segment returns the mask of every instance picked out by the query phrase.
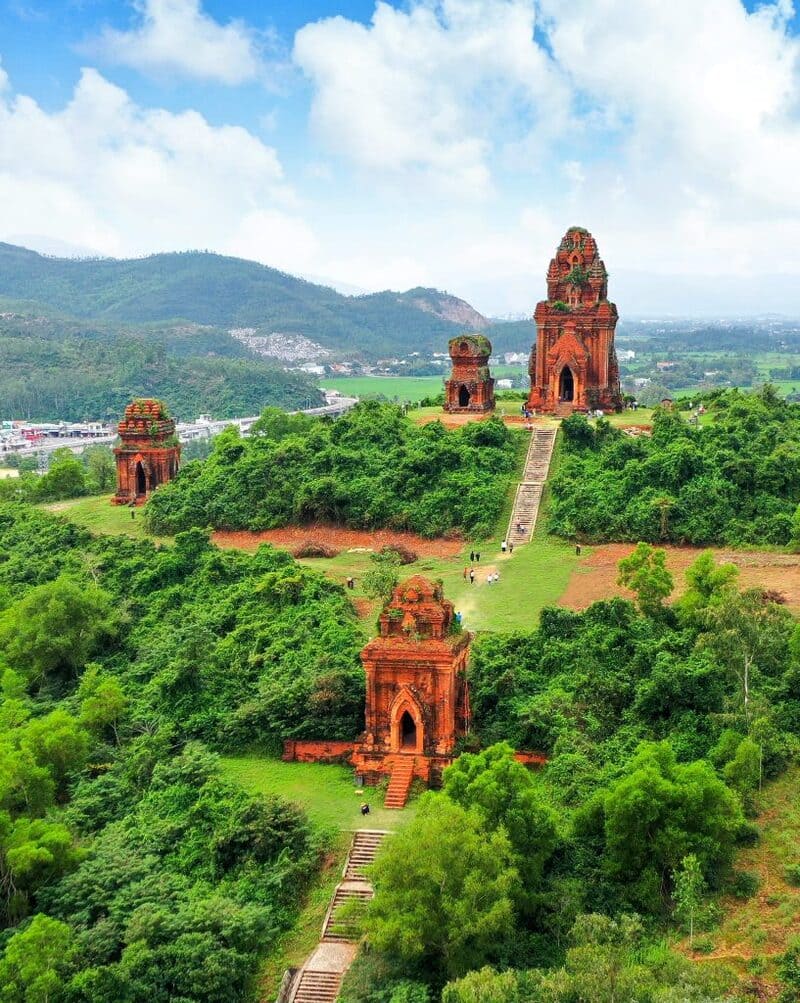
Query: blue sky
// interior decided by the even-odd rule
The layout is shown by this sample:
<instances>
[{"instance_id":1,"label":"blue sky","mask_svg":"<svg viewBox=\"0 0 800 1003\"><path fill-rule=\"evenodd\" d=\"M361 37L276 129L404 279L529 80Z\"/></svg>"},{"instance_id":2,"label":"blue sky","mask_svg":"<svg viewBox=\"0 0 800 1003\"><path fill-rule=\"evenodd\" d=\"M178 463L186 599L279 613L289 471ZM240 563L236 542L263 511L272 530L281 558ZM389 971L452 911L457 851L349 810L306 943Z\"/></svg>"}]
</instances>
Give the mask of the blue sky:
<instances>
[{"instance_id":1,"label":"blue sky","mask_svg":"<svg viewBox=\"0 0 800 1003\"><path fill-rule=\"evenodd\" d=\"M113 3L102 0L0 0L0 238L52 250L82 250L118 256L200 247L245 257L359 290L426 284L449 289L494 315L528 313L542 295L547 262L564 229L576 223L593 230L611 275L611 292L624 313L800 312L800 21L789 0L744 5L738 0L424 0L394 5L353 0L282 3L158 0Z\"/></svg>"}]
</instances>

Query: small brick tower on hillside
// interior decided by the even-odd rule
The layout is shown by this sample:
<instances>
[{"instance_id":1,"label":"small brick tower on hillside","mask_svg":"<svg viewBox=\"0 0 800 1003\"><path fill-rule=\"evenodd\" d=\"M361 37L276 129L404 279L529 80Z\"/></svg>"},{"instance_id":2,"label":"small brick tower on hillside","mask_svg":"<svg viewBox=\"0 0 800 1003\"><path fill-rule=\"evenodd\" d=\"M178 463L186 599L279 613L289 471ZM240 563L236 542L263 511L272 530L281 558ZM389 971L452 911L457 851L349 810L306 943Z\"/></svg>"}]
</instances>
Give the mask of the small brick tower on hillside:
<instances>
[{"instance_id":1,"label":"small brick tower on hillside","mask_svg":"<svg viewBox=\"0 0 800 1003\"><path fill-rule=\"evenodd\" d=\"M492 411L495 407L494 390L494 380L490 375L488 363L492 350L491 342L484 336L479 334L470 334L451 339L448 346L452 364L451 378L445 382L445 398L444 411L452 413L484 413Z\"/></svg>"},{"instance_id":2,"label":"small brick tower on hillside","mask_svg":"<svg viewBox=\"0 0 800 1003\"><path fill-rule=\"evenodd\" d=\"M177 474L180 458L180 446L176 436L174 420L170 417L164 404L160 401L152 399L136 399L126 407L125 413L117 428L122 444L114 449L117 468L117 491L112 500L113 504L143 504L156 487L171 480Z\"/></svg>"},{"instance_id":3,"label":"small brick tower on hillside","mask_svg":"<svg viewBox=\"0 0 800 1003\"><path fill-rule=\"evenodd\" d=\"M355 747L352 762L357 772L373 783L382 775L394 773L400 764L425 782L438 779L443 768L451 762L457 738L467 731L469 724L469 706L466 671L471 634L456 628L453 603L443 598L442 587L416 574L397 587L379 619L380 634L366 645L361 654L366 676L366 730Z\"/></svg>"},{"instance_id":4,"label":"small brick tower on hillside","mask_svg":"<svg viewBox=\"0 0 800 1003\"><path fill-rule=\"evenodd\" d=\"M622 405L614 337L618 316L616 306L607 300L607 273L594 239L588 231L579 227L571 227L564 236L549 267L547 275L547 300L538 303L534 316L537 328L537 339L531 353L529 367L531 386L528 407L541 412L564 415L576 410L619 410Z\"/></svg>"}]
</instances>

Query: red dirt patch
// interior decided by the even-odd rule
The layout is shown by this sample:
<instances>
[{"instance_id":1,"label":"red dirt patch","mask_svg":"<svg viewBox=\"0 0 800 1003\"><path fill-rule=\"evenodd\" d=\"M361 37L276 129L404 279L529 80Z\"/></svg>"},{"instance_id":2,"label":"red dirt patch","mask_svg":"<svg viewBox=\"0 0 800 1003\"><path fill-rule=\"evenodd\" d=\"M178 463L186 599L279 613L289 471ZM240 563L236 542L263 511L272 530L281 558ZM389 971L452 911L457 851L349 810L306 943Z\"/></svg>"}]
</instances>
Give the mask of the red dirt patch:
<instances>
[{"instance_id":1,"label":"red dirt patch","mask_svg":"<svg viewBox=\"0 0 800 1003\"><path fill-rule=\"evenodd\" d=\"M367 619L372 615L375 604L367 598L356 597L351 600L353 606L359 619Z\"/></svg>"},{"instance_id":2,"label":"red dirt patch","mask_svg":"<svg viewBox=\"0 0 800 1003\"><path fill-rule=\"evenodd\" d=\"M276 547L292 551L300 545L313 540L340 551L358 549L377 551L386 546L402 546L417 552L420 557L446 558L456 556L463 549L463 541L439 538L429 539L407 532L394 532L389 530L361 531L319 524L309 527L294 526L258 532L238 531L218 531L212 534L212 541L221 547L253 551L262 543L268 543Z\"/></svg>"},{"instance_id":3,"label":"red dirt patch","mask_svg":"<svg viewBox=\"0 0 800 1003\"><path fill-rule=\"evenodd\" d=\"M768 552L745 552L711 548L718 562L735 564L740 568L739 588L758 587L775 590L785 596L788 607L795 611L800 610L800 555ZM575 609L584 609L595 601L617 595L631 597L631 593L616 584L619 561L630 554L635 546L631 544L610 544L593 548L592 552L581 559L559 601L560 605ZM675 579L676 587L673 597L680 595L684 588L684 571L705 548L666 546L668 567Z\"/></svg>"}]
</instances>

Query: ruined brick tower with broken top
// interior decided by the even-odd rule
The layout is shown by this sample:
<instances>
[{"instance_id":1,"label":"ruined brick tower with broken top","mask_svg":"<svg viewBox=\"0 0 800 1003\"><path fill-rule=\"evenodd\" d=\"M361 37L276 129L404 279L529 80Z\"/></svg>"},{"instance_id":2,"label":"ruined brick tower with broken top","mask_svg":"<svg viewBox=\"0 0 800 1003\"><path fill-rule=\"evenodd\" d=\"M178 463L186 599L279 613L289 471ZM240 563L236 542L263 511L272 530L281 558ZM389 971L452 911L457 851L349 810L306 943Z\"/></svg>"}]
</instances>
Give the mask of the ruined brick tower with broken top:
<instances>
[{"instance_id":1,"label":"ruined brick tower with broken top","mask_svg":"<svg viewBox=\"0 0 800 1003\"><path fill-rule=\"evenodd\" d=\"M451 339L448 345L449 352L452 362L451 378L445 382L445 396L444 411L451 413L483 413L492 411L495 407L494 388L494 380L490 374L488 362L492 351L492 344L484 335L470 334Z\"/></svg>"},{"instance_id":2,"label":"ruined brick tower with broken top","mask_svg":"<svg viewBox=\"0 0 800 1003\"><path fill-rule=\"evenodd\" d=\"M127 406L123 417L118 426L121 444L114 449L117 472L117 491L112 500L113 504L143 504L156 487L173 479L178 470L180 459L180 447L176 435L175 422L169 415L165 406L161 401L152 399L137 399Z\"/></svg>"},{"instance_id":3,"label":"ruined brick tower with broken top","mask_svg":"<svg viewBox=\"0 0 800 1003\"><path fill-rule=\"evenodd\" d=\"M547 275L547 299L538 303L534 315L538 335L530 356L529 369L531 384L528 407L538 412L565 415L575 410L619 410L622 405L614 337L618 316L616 306L608 300L608 276L594 239L588 231L579 227L571 227L564 236L549 267Z\"/></svg>"}]
</instances>

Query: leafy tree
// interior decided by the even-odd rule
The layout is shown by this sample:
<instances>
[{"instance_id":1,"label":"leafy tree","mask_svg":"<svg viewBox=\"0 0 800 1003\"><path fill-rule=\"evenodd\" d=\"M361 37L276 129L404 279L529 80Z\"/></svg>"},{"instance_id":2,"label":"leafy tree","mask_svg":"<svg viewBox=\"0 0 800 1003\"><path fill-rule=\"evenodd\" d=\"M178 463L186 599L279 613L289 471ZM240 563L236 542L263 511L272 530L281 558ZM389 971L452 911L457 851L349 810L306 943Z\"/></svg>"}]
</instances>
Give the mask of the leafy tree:
<instances>
[{"instance_id":1,"label":"leafy tree","mask_svg":"<svg viewBox=\"0 0 800 1003\"><path fill-rule=\"evenodd\" d=\"M8 922L15 923L26 916L31 896L42 886L51 882L76 867L81 857L81 851L74 846L72 834L62 823L45 819L31 819L24 816L14 821L6 812L0 812L0 887L3 899L3 912Z\"/></svg>"},{"instance_id":2,"label":"leafy tree","mask_svg":"<svg viewBox=\"0 0 800 1003\"><path fill-rule=\"evenodd\" d=\"M42 914L37 914L25 928L18 931L10 938L0 959L0 996L8 1003L59 1003L67 998L65 990L74 946L74 937L68 925Z\"/></svg>"},{"instance_id":3,"label":"leafy tree","mask_svg":"<svg viewBox=\"0 0 800 1003\"><path fill-rule=\"evenodd\" d=\"M712 881L718 878L731 861L737 834L743 822L739 801L706 762L678 763L669 742L643 743L625 767L622 775L578 814L579 832L599 835L603 851L604 869L615 879L629 881L637 901L652 909L668 889L671 875L686 855L695 854L705 878Z\"/></svg>"},{"instance_id":4,"label":"leafy tree","mask_svg":"<svg viewBox=\"0 0 800 1003\"><path fill-rule=\"evenodd\" d=\"M683 595L675 602L675 608L688 619L697 618L709 607L722 600L735 585L739 570L733 563L717 564L713 551L703 551L686 571L686 588Z\"/></svg>"},{"instance_id":5,"label":"leafy tree","mask_svg":"<svg viewBox=\"0 0 800 1003\"><path fill-rule=\"evenodd\" d=\"M456 982L450 982L444 988L442 995L442 1003L520 1003L519 975L513 971L497 972L488 966L469 973Z\"/></svg>"},{"instance_id":6,"label":"leafy tree","mask_svg":"<svg viewBox=\"0 0 800 1003\"><path fill-rule=\"evenodd\" d=\"M100 735L108 728L113 734L115 743L119 744L119 723L129 706L129 702L119 681L114 677L104 674L100 666L95 664L90 664L83 673L78 689L78 697L80 701L80 723L90 731Z\"/></svg>"},{"instance_id":7,"label":"leafy tree","mask_svg":"<svg viewBox=\"0 0 800 1003\"><path fill-rule=\"evenodd\" d=\"M636 593L639 605L644 615L657 616L663 611L663 602L672 592L674 585L673 577L666 568L666 551L659 549L655 549L647 543L639 543L633 553L619 562L619 571L618 584L630 589Z\"/></svg>"},{"instance_id":8,"label":"leafy tree","mask_svg":"<svg viewBox=\"0 0 800 1003\"><path fill-rule=\"evenodd\" d=\"M366 594L372 598L387 602L391 597L393 591L399 583L399 569L401 565L400 555L395 551L387 550L382 552L370 554L370 559L372 566L363 576L362 585Z\"/></svg>"},{"instance_id":9,"label":"leafy tree","mask_svg":"<svg viewBox=\"0 0 800 1003\"><path fill-rule=\"evenodd\" d=\"M510 840L516 866L523 880L525 890L528 894L541 884L545 865L557 846L557 816L542 791L536 788L528 770L515 759L512 747L506 743L499 743L477 754L463 754L444 773L444 793L463 808L477 812L488 831L495 832L502 828Z\"/></svg>"},{"instance_id":10,"label":"leafy tree","mask_svg":"<svg viewBox=\"0 0 800 1003\"><path fill-rule=\"evenodd\" d=\"M37 482L33 494L37 500L54 500L78 497L86 493L86 480L83 466L67 447L55 451L51 454L49 470Z\"/></svg>"},{"instance_id":11,"label":"leafy tree","mask_svg":"<svg viewBox=\"0 0 800 1003\"><path fill-rule=\"evenodd\" d=\"M93 491L102 494L109 492L114 486L116 481L116 465L113 453L107 446L97 445L90 445L83 451L81 458L86 467L89 477L89 482Z\"/></svg>"},{"instance_id":12,"label":"leafy tree","mask_svg":"<svg viewBox=\"0 0 800 1003\"><path fill-rule=\"evenodd\" d=\"M788 639L791 621L790 615L775 604L765 601L763 593L756 589L740 592L730 589L725 591L720 600L706 610L703 618L704 632L700 641L737 682L739 690L739 705L745 729L749 733L753 722L753 687L760 674L769 674L771 664L775 662Z\"/></svg>"},{"instance_id":13,"label":"leafy tree","mask_svg":"<svg viewBox=\"0 0 800 1003\"><path fill-rule=\"evenodd\" d=\"M0 615L0 647L11 664L22 669L33 683L55 674L62 675L77 672L102 643L114 635L115 627L110 594L100 588L63 576L54 581L38 586Z\"/></svg>"},{"instance_id":14,"label":"leafy tree","mask_svg":"<svg viewBox=\"0 0 800 1003\"><path fill-rule=\"evenodd\" d=\"M403 970L435 981L440 975L456 977L494 957L515 925L513 903L518 877L512 863L512 852L507 836L500 830L490 833L483 829L478 817L440 795L428 794L421 799L418 815L405 829L393 836L371 870L376 893L368 908L364 927L367 945L394 960Z\"/></svg>"},{"instance_id":15,"label":"leafy tree","mask_svg":"<svg viewBox=\"0 0 800 1003\"><path fill-rule=\"evenodd\" d=\"M673 894L676 914L687 921L689 930L689 938L690 950L693 946L694 924L695 914L702 900L704 881L701 868L696 855L688 854L681 862L680 868L673 873Z\"/></svg>"}]
</instances>

